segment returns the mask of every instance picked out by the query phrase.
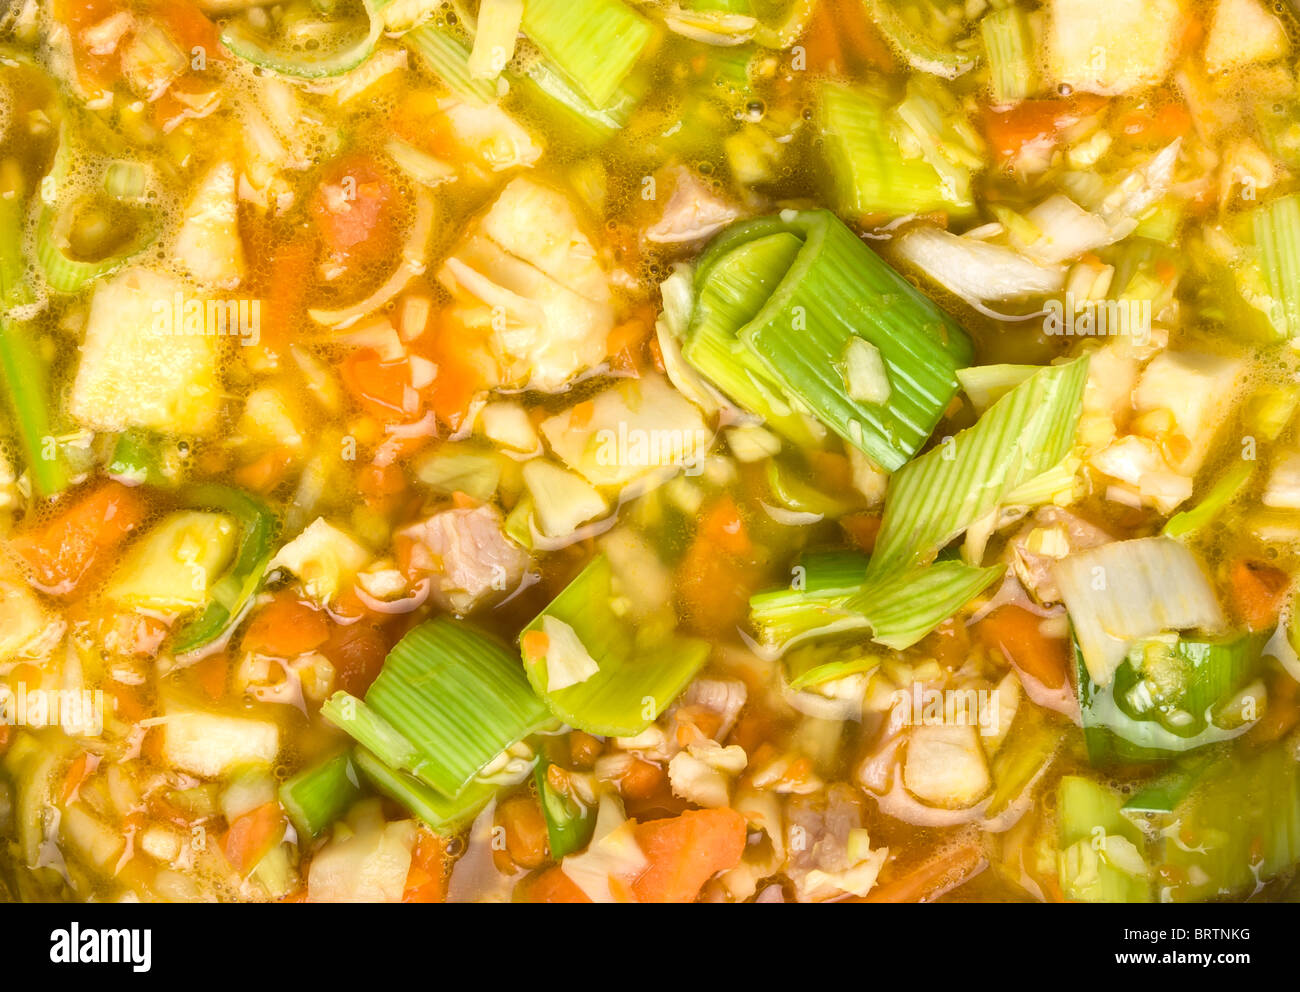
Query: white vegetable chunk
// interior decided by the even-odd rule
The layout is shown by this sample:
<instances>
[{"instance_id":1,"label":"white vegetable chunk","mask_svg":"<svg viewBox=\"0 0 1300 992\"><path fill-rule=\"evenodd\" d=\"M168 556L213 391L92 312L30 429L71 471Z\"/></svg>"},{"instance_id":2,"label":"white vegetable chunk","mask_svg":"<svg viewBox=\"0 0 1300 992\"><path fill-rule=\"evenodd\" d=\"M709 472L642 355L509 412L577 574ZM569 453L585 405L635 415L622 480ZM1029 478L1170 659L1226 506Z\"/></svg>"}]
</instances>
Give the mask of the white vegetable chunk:
<instances>
[{"instance_id":1,"label":"white vegetable chunk","mask_svg":"<svg viewBox=\"0 0 1300 992\"><path fill-rule=\"evenodd\" d=\"M1178 53L1184 10L1180 0L1052 0L1047 38L1049 69L1056 80L1076 90L1114 96L1160 83L1169 72Z\"/></svg>"},{"instance_id":2,"label":"white vegetable chunk","mask_svg":"<svg viewBox=\"0 0 1300 992\"><path fill-rule=\"evenodd\" d=\"M238 286L245 276L245 261L237 214L237 180L235 168L230 162L219 162L201 179L186 209L175 245L176 258L189 274L203 285L223 289L232 289Z\"/></svg>"},{"instance_id":3,"label":"white vegetable chunk","mask_svg":"<svg viewBox=\"0 0 1300 992\"><path fill-rule=\"evenodd\" d=\"M310 597L321 603L332 601L354 577L373 557L371 553L349 535L323 518L317 518L295 538L282 547L268 565L267 572L283 567L297 577Z\"/></svg>"},{"instance_id":4,"label":"white vegetable chunk","mask_svg":"<svg viewBox=\"0 0 1300 992\"><path fill-rule=\"evenodd\" d=\"M207 300L193 295L179 280L134 267L97 286L92 299L69 407L71 415L84 426L98 431L122 431L135 426L174 435L208 435L218 427L222 391L217 372L218 337L207 332Z\"/></svg>"},{"instance_id":5,"label":"white vegetable chunk","mask_svg":"<svg viewBox=\"0 0 1300 992\"><path fill-rule=\"evenodd\" d=\"M967 725L923 725L913 729L908 739L903 775L904 785L915 797L928 804L948 808L964 808L974 804L988 791L991 781L976 727Z\"/></svg>"},{"instance_id":6,"label":"white vegetable chunk","mask_svg":"<svg viewBox=\"0 0 1300 992\"><path fill-rule=\"evenodd\" d=\"M190 707L184 704L171 703L166 706L163 743L163 759L172 768L204 778L221 778L240 765L252 763L273 763L279 751L279 727L273 722L229 715Z\"/></svg>"},{"instance_id":7,"label":"white vegetable chunk","mask_svg":"<svg viewBox=\"0 0 1300 992\"><path fill-rule=\"evenodd\" d=\"M1206 353L1165 351L1154 358L1144 369L1133 395L1135 412L1139 414L1164 409L1172 414L1177 431L1188 443L1186 453L1170 459L1170 466L1176 473L1191 476L1200 468L1209 452L1213 438L1235 398L1237 384L1245 366L1241 360Z\"/></svg>"},{"instance_id":8,"label":"white vegetable chunk","mask_svg":"<svg viewBox=\"0 0 1300 992\"><path fill-rule=\"evenodd\" d=\"M1289 47L1285 28L1277 16L1258 0L1218 0L1211 18L1205 48L1205 65L1208 72L1219 73L1255 63L1268 61L1285 55Z\"/></svg>"}]
</instances>

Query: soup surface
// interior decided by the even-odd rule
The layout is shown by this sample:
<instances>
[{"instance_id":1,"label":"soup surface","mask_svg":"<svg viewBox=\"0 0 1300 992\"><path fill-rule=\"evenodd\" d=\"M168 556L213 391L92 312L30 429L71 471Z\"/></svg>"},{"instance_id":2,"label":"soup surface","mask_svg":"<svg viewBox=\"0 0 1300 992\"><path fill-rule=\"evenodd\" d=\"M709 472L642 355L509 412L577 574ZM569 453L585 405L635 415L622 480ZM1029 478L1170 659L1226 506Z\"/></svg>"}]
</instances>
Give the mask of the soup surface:
<instances>
[{"instance_id":1,"label":"soup surface","mask_svg":"<svg viewBox=\"0 0 1300 992\"><path fill-rule=\"evenodd\" d=\"M285 0L13 0L0 24L0 899L119 901L1181 901L1288 898L1300 852L1300 620L1292 601L1300 554L1300 102L1294 9L1270 0Z\"/></svg>"}]
</instances>

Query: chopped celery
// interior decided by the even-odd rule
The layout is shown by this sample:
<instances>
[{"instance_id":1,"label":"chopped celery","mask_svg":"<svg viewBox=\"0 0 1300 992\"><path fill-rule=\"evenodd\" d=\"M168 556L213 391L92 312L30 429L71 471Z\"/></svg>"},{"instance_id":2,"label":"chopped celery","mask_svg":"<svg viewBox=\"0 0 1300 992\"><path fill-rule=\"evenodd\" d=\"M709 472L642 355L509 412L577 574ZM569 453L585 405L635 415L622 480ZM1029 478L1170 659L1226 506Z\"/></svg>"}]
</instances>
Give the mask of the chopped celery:
<instances>
[{"instance_id":1,"label":"chopped celery","mask_svg":"<svg viewBox=\"0 0 1300 992\"><path fill-rule=\"evenodd\" d=\"M750 600L750 620L762 643L787 648L808 637L864 629L867 621L859 615L842 609L845 602L860 588L867 564L867 556L854 552L840 551L809 555L800 561L790 586L755 594Z\"/></svg>"},{"instance_id":2,"label":"chopped celery","mask_svg":"<svg viewBox=\"0 0 1300 992\"><path fill-rule=\"evenodd\" d=\"M614 96L620 84L629 74L654 33L650 22L620 0L527 0L522 21L524 32L581 93L596 106L606 106Z\"/></svg>"},{"instance_id":3,"label":"chopped celery","mask_svg":"<svg viewBox=\"0 0 1300 992\"><path fill-rule=\"evenodd\" d=\"M1103 785L1078 776L1065 776L1059 784L1057 799L1059 879L1063 892L1072 901L1101 902L1148 902L1152 899L1150 873L1142 853L1143 837L1138 827L1121 813L1120 798Z\"/></svg>"},{"instance_id":4,"label":"chopped celery","mask_svg":"<svg viewBox=\"0 0 1300 992\"><path fill-rule=\"evenodd\" d=\"M957 370L956 375L964 391L978 414L982 414L997 400L1038 371L1039 366L1011 364L972 366Z\"/></svg>"},{"instance_id":5,"label":"chopped celery","mask_svg":"<svg viewBox=\"0 0 1300 992\"><path fill-rule=\"evenodd\" d=\"M888 127L886 97L869 87L851 87L835 82L825 82L819 89L819 126L838 212L854 219L943 211L958 214L968 213L972 205L922 157L906 157Z\"/></svg>"},{"instance_id":6,"label":"chopped celery","mask_svg":"<svg viewBox=\"0 0 1300 992\"><path fill-rule=\"evenodd\" d=\"M1160 532L1166 536L1178 538L1201 529L1214 521L1239 494L1250 480L1254 470L1254 463L1250 461L1240 461L1235 463L1219 478L1205 495L1193 508L1176 513L1166 523Z\"/></svg>"},{"instance_id":7,"label":"chopped celery","mask_svg":"<svg viewBox=\"0 0 1300 992\"><path fill-rule=\"evenodd\" d=\"M1257 208L1252 215L1255 244L1271 296L1270 320L1286 338L1300 337L1300 194L1293 193L1273 200Z\"/></svg>"},{"instance_id":8,"label":"chopped celery","mask_svg":"<svg viewBox=\"0 0 1300 992\"><path fill-rule=\"evenodd\" d=\"M972 188L972 173L982 168L985 160L983 143L957 99L938 81L926 76L914 76L908 80L904 98L893 111L905 129L897 136L903 145L914 143L919 147L921 156L937 174L946 195L962 210L973 207Z\"/></svg>"},{"instance_id":9,"label":"chopped celery","mask_svg":"<svg viewBox=\"0 0 1300 992\"><path fill-rule=\"evenodd\" d=\"M1037 90L1039 79L1035 41L1028 16L1022 8L1013 4L990 11L980 22L980 29L990 73L990 84L994 103L999 105L1015 103L1028 98Z\"/></svg>"},{"instance_id":10,"label":"chopped celery","mask_svg":"<svg viewBox=\"0 0 1300 992\"><path fill-rule=\"evenodd\" d=\"M556 717L579 730L604 736L632 736L644 730L683 691L708 658L710 647L707 642L678 636L663 625L626 615L618 610L636 590L624 590L618 587L609 559L600 554L523 631L519 639L528 679ZM544 631L544 621L549 617L568 626L597 667L596 672L585 680L549 692L548 653L552 646Z\"/></svg>"},{"instance_id":11,"label":"chopped celery","mask_svg":"<svg viewBox=\"0 0 1300 992\"><path fill-rule=\"evenodd\" d=\"M586 846L590 839L595 826L595 811L586 807L557 790L550 783L547 776L548 763L538 762L535 774L535 780L538 796L547 827L550 857L557 861Z\"/></svg>"},{"instance_id":12,"label":"chopped celery","mask_svg":"<svg viewBox=\"0 0 1300 992\"><path fill-rule=\"evenodd\" d=\"M523 99L536 111L554 120L556 136L581 148L592 148L607 141L626 126L645 89L644 81L637 72L627 78L608 101L602 104L594 104L570 84L563 75L544 59L538 59L530 64L522 74L511 75Z\"/></svg>"},{"instance_id":13,"label":"chopped celery","mask_svg":"<svg viewBox=\"0 0 1300 992\"><path fill-rule=\"evenodd\" d=\"M448 28L431 22L414 28L403 36L403 41L455 95L472 102L482 104L491 103L496 97L495 81L472 77L469 67L470 48Z\"/></svg>"},{"instance_id":14,"label":"chopped celery","mask_svg":"<svg viewBox=\"0 0 1300 992\"><path fill-rule=\"evenodd\" d=\"M363 701L344 691L337 691L326 700L320 710L322 717L341 729L394 770L413 771L421 758L414 744L402 733Z\"/></svg>"},{"instance_id":15,"label":"chopped celery","mask_svg":"<svg viewBox=\"0 0 1300 992\"><path fill-rule=\"evenodd\" d=\"M1124 803L1123 810L1134 813L1172 813L1189 794L1198 781L1215 763L1215 757L1197 754L1177 761L1166 770L1148 782L1136 793Z\"/></svg>"},{"instance_id":16,"label":"chopped celery","mask_svg":"<svg viewBox=\"0 0 1300 992\"><path fill-rule=\"evenodd\" d=\"M379 675L366 694L364 706L409 743L414 753L397 762L380 749L380 757L397 770L406 771L449 798L456 798L482 768L512 745L551 722L547 709L532 691L516 657L500 643L468 625L445 617L426 621L406 634L389 654ZM352 721L344 719L340 726L374 751L373 745L357 734Z\"/></svg>"},{"instance_id":17,"label":"chopped celery","mask_svg":"<svg viewBox=\"0 0 1300 992\"><path fill-rule=\"evenodd\" d=\"M914 644L1003 575L1004 565L982 568L955 561L941 561L900 573L888 573L875 580L868 579L860 590L844 603L844 608L862 614L871 628L873 641L901 651Z\"/></svg>"},{"instance_id":18,"label":"chopped celery","mask_svg":"<svg viewBox=\"0 0 1300 992\"><path fill-rule=\"evenodd\" d=\"M868 570L868 580L881 578L932 560L939 550L1002 503L1009 493L1059 463L1073 446L1088 364L1086 356L1066 364L1042 368L996 402L973 426L906 465L891 479L882 524Z\"/></svg>"},{"instance_id":19,"label":"chopped celery","mask_svg":"<svg viewBox=\"0 0 1300 992\"><path fill-rule=\"evenodd\" d=\"M696 266L695 285L698 301L685 352L686 359L743 405L754 401L740 392L757 393L770 406L774 386L793 409L803 408L887 470L897 469L923 445L956 392L955 370L971 358L970 338L949 317L883 261L829 211L790 212L735 224L714 239ZM853 401L842 371L843 354L856 337L878 348L891 388L887 402ZM782 420L774 420L771 426L784 432Z\"/></svg>"},{"instance_id":20,"label":"chopped celery","mask_svg":"<svg viewBox=\"0 0 1300 992\"><path fill-rule=\"evenodd\" d=\"M514 54L523 14L524 0L482 0L479 7L474 42L468 62L468 69L473 78L494 79L499 75Z\"/></svg>"},{"instance_id":21,"label":"chopped celery","mask_svg":"<svg viewBox=\"0 0 1300 992\"><path fill-rule=\"evenodd\" d=\"M1171 817L1171 829L1163 830L1163 861L1173 868L1161 895L1173 902L1199 901L1217 897L1239 897L1251 895L1260 884L1283 873L1300 861L1300 770L1291 748L1277 744L1261 753L1219 763L1203 776L1186 799L1179 803Z\"/></svg>"},{"instance_id":22,"label":"chopped celery","mask_svg":"<svg viewBox=\"0 0 1300 992\"><path fill-rule=\"evenodd\" d=\"M212 483L206 483L189 488L182 496L185 504L196 508L217 510L232 516L239 525L241 538L231 568L212 586L207 607L175 632L172 649L177 655L190 653L220 640L243 615L261 585L264 571L271 557L272 545L278 530L278 519L263 503L238 490Z\"/></svg>"},{"instance_id":23,"label":"chopped celery","mask_svg":"<svg viewBox=\"0 0 1300 992\"><path fill-rule=\"evenodd\" d=\"M486 783L472 782L453 799L449 799L420 780L387 764L364 747L358 747L352 756L356 766L375 789L401 805L426 824L436 833L445 836L454 836L481 811L499 790L497 786Z\"/></svg>"},{"instance_id":24,"label":"chopped celery","mask_svg":"<svg viewBox=\"0 0 1300 992\"><path fill-rule=\"evenodd\" d=\"M278 797L299 835L300 843L317 837L346 811L361 794L357 774L349 754L344 751L304 769L282 783L279 788Z\"/></svg>"}]
</instances>

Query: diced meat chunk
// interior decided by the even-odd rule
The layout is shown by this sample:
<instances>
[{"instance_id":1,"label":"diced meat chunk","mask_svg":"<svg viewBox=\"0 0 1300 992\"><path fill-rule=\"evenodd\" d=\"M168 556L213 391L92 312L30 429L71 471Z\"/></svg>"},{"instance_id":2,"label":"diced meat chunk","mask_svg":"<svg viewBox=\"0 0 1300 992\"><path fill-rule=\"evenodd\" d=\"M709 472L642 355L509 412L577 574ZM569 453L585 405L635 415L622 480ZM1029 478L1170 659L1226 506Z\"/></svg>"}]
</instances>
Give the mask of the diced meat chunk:
<instances>
[{"instance_id":1,"label":"diced meat chunk","mask_svg":"<svg viewBox=\"0 0 1300 992\"><path fill-rule=\"evenodd\" d=\"M739 215L736 208L719 197L689 169L681 167L676 170L676 181L661 218L644 233L647 240L656 244L690 244L707 238L735 220Z\"/></svg>"},{"instance_id":2,"label":"diced meat chunk","mask_svg":"<svg viewBox=\"0 0 1300 992\"><path fill-rule=\"evenodd\" d=\"M441 511L400 532L412 542L407 572L413 577L429 576L432 582L431 597L442 607L458 614L469 613L497 595L517 585L529 563L529 554L505 535L501 513L489 504L474 508L458 508Z\"/></svg>"},{"instance_id":3,"label":"diced meat chunk","mask_svg":"<svg viewBox=\"0 0 1300 992\"><path fill-rule=\"evenodd\" d=\"M1060 507L1046 506L1036 511L1033 516L1010 541L1007 554L1021 584L1039 603L1052 603L1060 601L1060 594L1052 574L1052 564L1072 552L1098 546L1113 540L1108 533L1084 519Z\"/></svg>"}]
</instances>

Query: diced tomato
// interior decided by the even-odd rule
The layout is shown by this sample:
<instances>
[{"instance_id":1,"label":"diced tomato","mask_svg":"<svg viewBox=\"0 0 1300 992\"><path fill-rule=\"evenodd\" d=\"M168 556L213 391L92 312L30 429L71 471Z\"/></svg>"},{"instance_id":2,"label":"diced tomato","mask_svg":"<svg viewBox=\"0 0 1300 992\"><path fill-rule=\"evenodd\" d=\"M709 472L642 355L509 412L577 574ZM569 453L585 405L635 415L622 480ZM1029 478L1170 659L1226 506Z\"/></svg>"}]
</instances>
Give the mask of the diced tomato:
<instances>
[{"instance_id":1,"label":"diced tomato","mask_svg":"<svg viewBox=\"0 0 1300 992\"><path fill-rule=\"evenodd\" d=\"M309 293L315 277L315 265L320 243L314 231L304 228L296 231L271 252L267 282L264 288L263 318L260 338L256 348L272 356L283 356L304 319Z\"/></svg>"},{"instance_id":2,"label":"diced tomato","mask_svg":"<svg viewBox=\"0 0 1300 992\"><path fill-rule=\"evenodd\" d=\"M339 260L347 264L377 261L390 255L397 239L396 190L386 173L374 159L362 154L354 154L339 160L327 167L308 207L325 247Z\"/></svg>"},{"instance_id":3,"label":"diced tomato","mask_svg":"<svg viewBox=\"0 0 1300 992\"><path fill-rule=\"evenodd\" d=\"M431 333L425 335L417 344L417 350L436 364L439 372L426 392L430 406L440 421L455 430L460 426L475 396L483 390L500 383L500 371L484 336L479 330L467 327L448 310L440 314Z\"/></svg>"},{"instance_id":4,"label":"diced tomato","mask_svg":"<svg viewBox=\"0 0 1300 992\"><path fill-rule=\"evenodd\" d=\"M225 694L229 667L229 659L223 651L201 659L191 667L201 688L207 697L214 701L221 699Z\"/></svg>"},{"instance_id":5,"label":"diced tomato","mask_svg":"<svg viewBox=\"0 0 1300 992\"><path fill-rule=\"evenodd\" d=\"M1065 637L1047 637L1041 630L1042 620L1030 611L1012 604L1006 604L992 611L977 625L979 637L988 648L999 652L1020 671L1030 676L1049 689L1062 688L1068 677L1069 645Z\"/></svg>"},{"instance_id":6,"label":"diced tomato","mask_svg":"<svg viewBox=\"0 0 1300 992\"><path fill-rule=\"evenodd\" d=\"M254 615L244 635L242 643L245 649L282 658L293 658L318 648L331 638L332 625L326 614L287 592L281 592Z\"/></svg>"},{"instance_id":7,"label":"diced tomato","mask_svg":"<svg viewBox=\"0 0 1300 992\"><path fill-rule=\"evenodd\" d=\"M112 553L143 521L146 509L143 499L136 491L119 483L110 481L102 483L76 497L75 502L37 529L12 539L11 546L29 565L34 585L50 595L66 595L76 590L97 565L105 563Z\"/></svg>"},{"instance_id":8,"label":"diced tomato","mask_svg":"<svg viewBox=\"0 0 1300 992\"><path fill-rule=\"evenodd\" d=\"M574 881L557 865L522 883L524 900L533 903L591 903L590 899Z\"/></svg>"},{"instance_id":9,"label":"diced tomato","mask_svg":"<svg viewBox=\"0 0 1300 992\"><path fill-rule=\"evenodd\" d=\"M988 110L984 116L984 132L991 148L999 159L1008 160L1015 158L1026 145L1043 140L1054 145L1063 130L1100 111L1107 104L1104 98L1090 94L1079 94L1067 98L1057 99L1025 100L1010 109L1002 111Z\"/></svg>"},{"instance_id":10,"label":"diced tomato","mask_svg":"<svg viewBox=\"0 0 1300 992\"><path fill-rule=\"evenodd\" d=\"M373 620L361 619L346 625L332 625L329 638L319 649L334 665L339 687L356 696L362 696L377 676L391 647L391 642L387 634Z\"/></svg>"}]
</instances>

